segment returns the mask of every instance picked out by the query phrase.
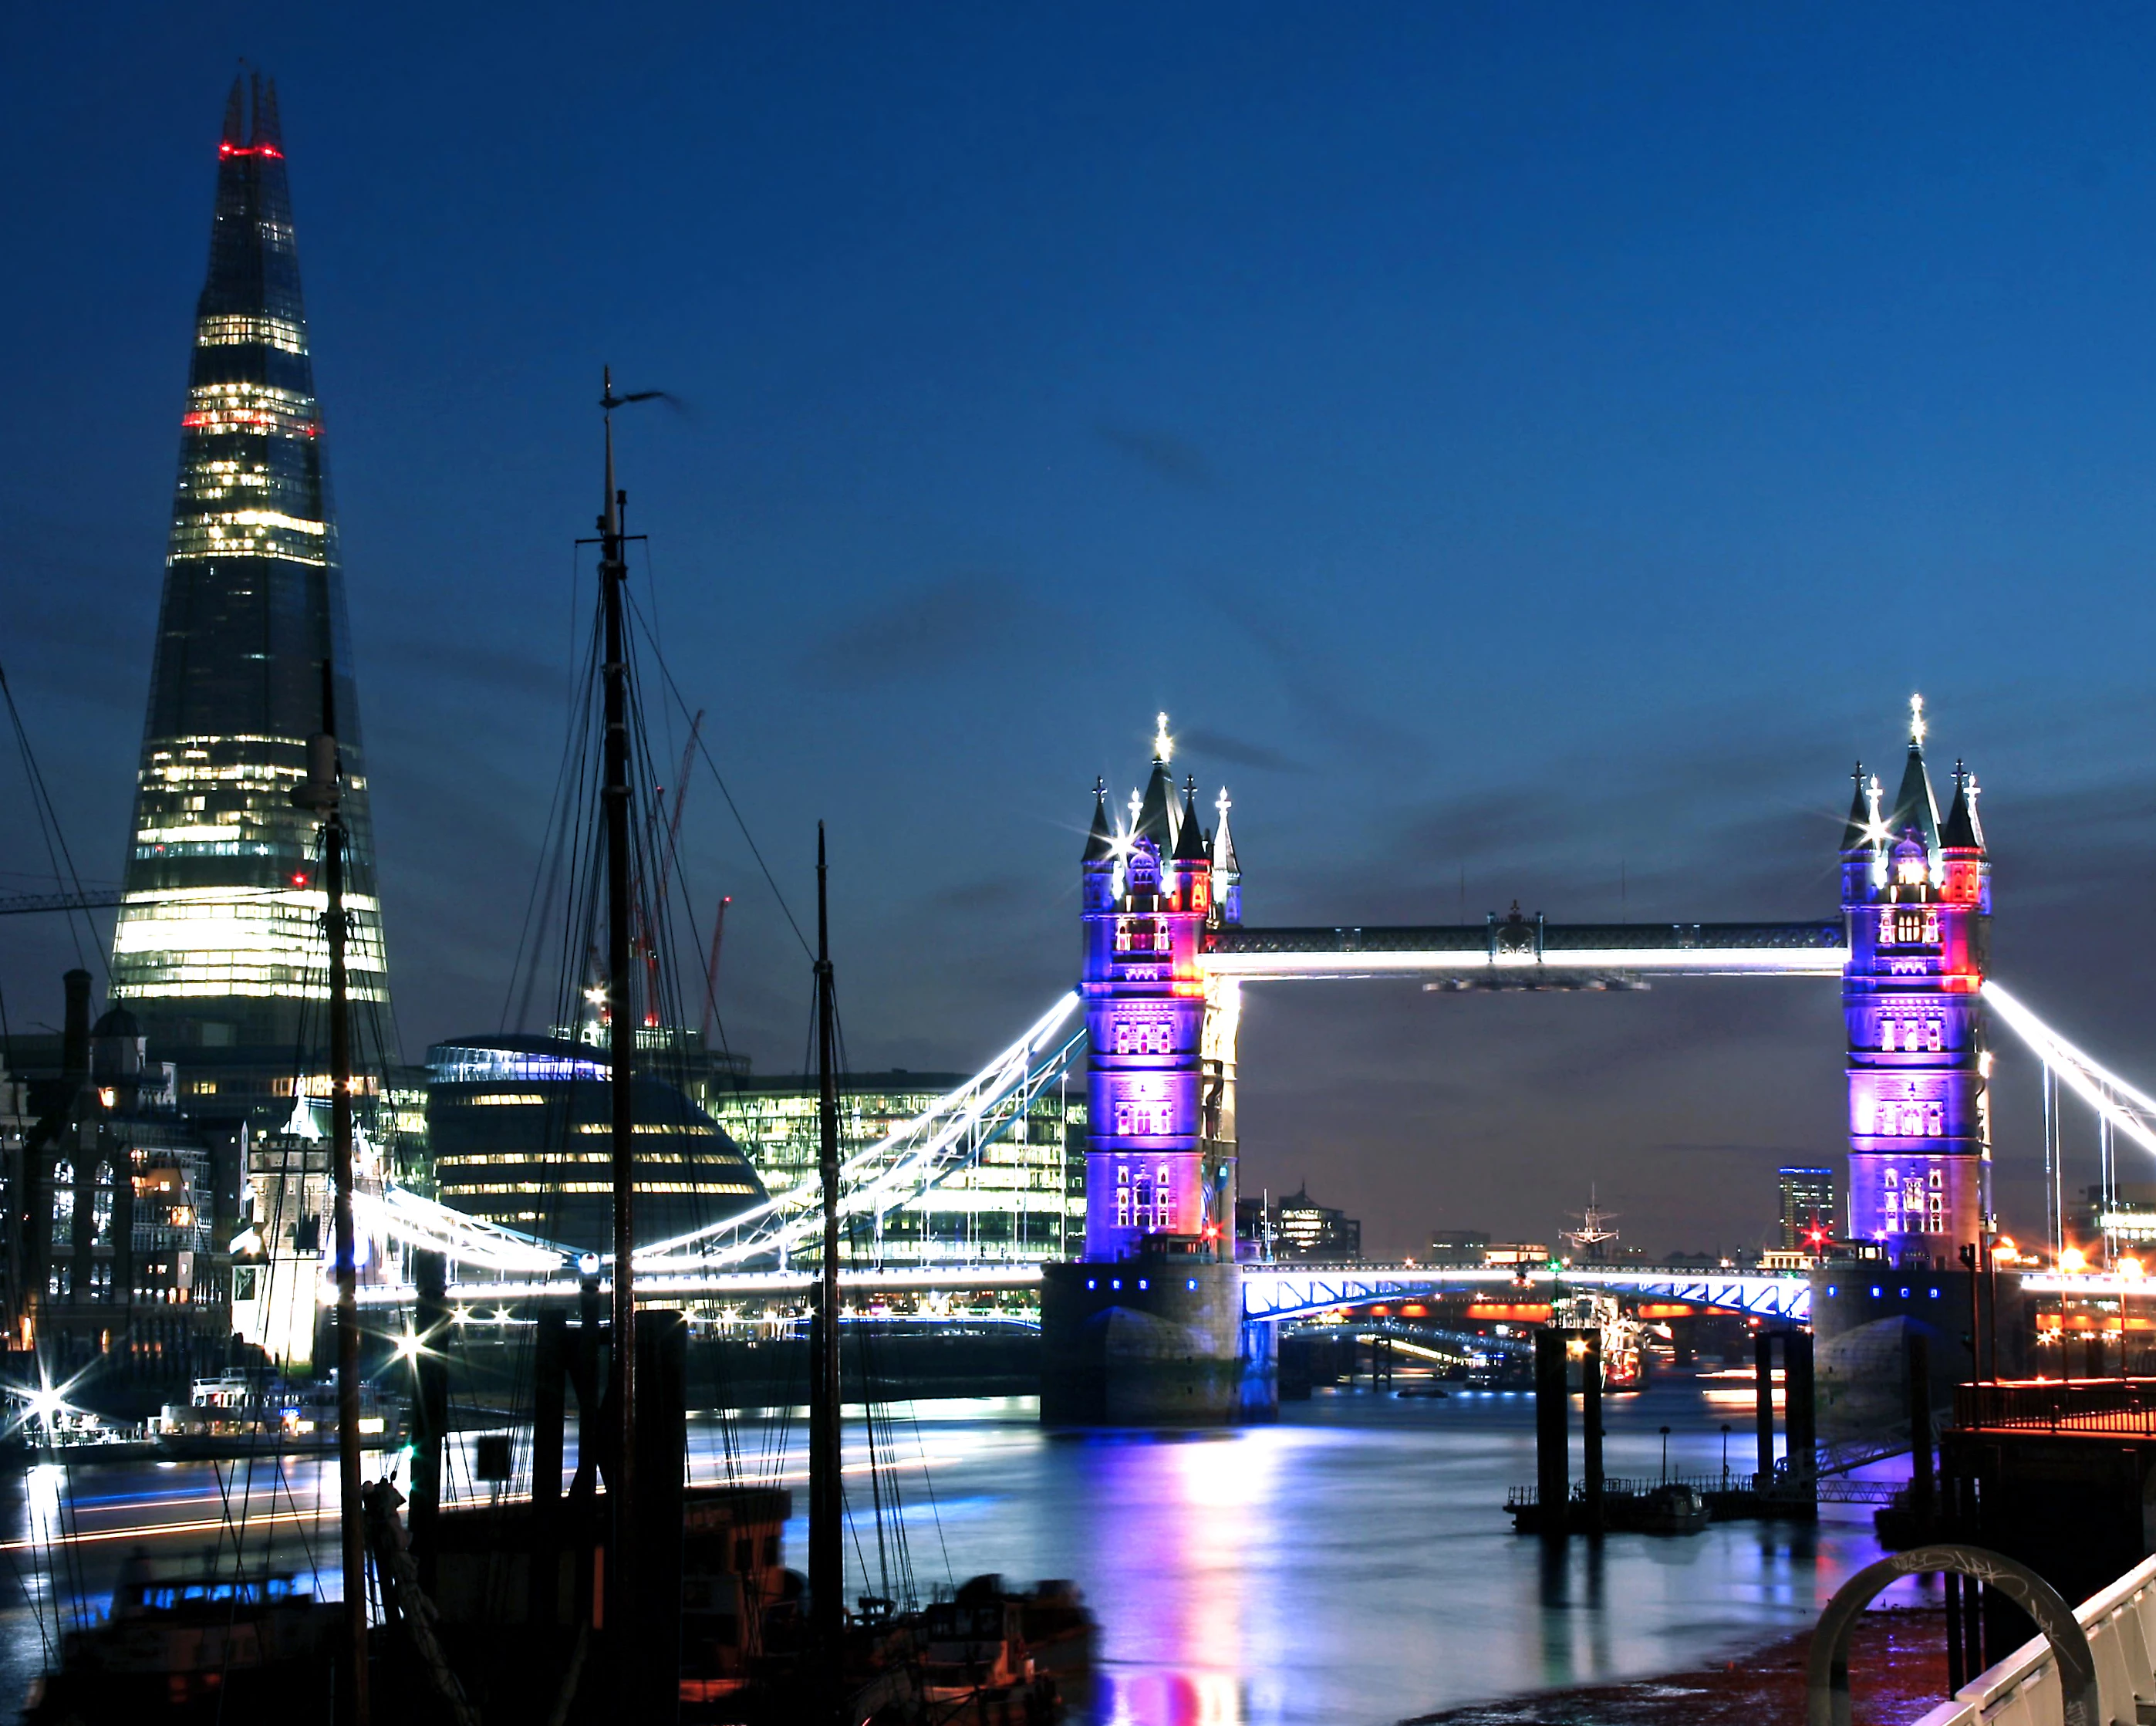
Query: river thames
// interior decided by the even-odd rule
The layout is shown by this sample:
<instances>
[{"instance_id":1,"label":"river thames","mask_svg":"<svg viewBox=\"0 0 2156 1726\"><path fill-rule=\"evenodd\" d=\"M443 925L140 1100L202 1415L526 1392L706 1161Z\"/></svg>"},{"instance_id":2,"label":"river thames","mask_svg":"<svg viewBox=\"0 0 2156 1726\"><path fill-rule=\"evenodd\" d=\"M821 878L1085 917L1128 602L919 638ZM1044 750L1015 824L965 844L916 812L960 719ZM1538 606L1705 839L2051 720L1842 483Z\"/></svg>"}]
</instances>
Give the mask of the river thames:
<instances>
[{"instance_id":1,"label":"river thames","mask_svg":"<svg viewBox=\"0 0 2156 1726\"><path fill-rule=\"evenodd\" d=\"M1839 1582L1877 1554L1866 1509L1828 1507L1820 1524L1727 1523L1691 1537L1615 1536L1551 1549L1514 1535L1502 1508L1507 1487L1533 1479L1532 1406L1527 1396L1458 1392L1444 1400L1395 1398L1358 1389L1286 1405L1277 1425L1183 1434L1044 1433L1029 1400L949 1401L895 1407L885 1444L912 1575L919 1588L996 1570L1017 1584L1053 1576L1076 1580L1100 1622L1102 1665L1088 1712L1094 1720L1139 1726L1394 1722L1486 1698L1650 1675L1737 1653L1810 1624ZM155 1463L39 1470L11 1502L1 1680L12 1703L40 1666L59 1601L101 1600L122 1558L138 1544L159 1558L233 1549L226 1517L246 1511L249 1559L272 1537L280 1559L305 1571L319 1558L333 1569L336 1541L317 1488L335 1469L303 1460L284 1467ZM1690 1475L1720 1472L1727 1421L1732 1467L1749 1468L1750 1409L1682 1378L1604 1402L1610 1474L1656 1476L1668 1425L1670 1467ZM798 1420L746 1419L691 1425L693 1477L717 1478L729 1446L743 1474L800 1484L804 1434ZM850 1591L879 1592L900 1565L890 1514L880 1562L862 1425L849 1425ZM75 1530L52 1583L49 1533L59 1517ZM788 1561L805 1561L805 1522L788 1528Z\"/></svg>"}]
</instances>

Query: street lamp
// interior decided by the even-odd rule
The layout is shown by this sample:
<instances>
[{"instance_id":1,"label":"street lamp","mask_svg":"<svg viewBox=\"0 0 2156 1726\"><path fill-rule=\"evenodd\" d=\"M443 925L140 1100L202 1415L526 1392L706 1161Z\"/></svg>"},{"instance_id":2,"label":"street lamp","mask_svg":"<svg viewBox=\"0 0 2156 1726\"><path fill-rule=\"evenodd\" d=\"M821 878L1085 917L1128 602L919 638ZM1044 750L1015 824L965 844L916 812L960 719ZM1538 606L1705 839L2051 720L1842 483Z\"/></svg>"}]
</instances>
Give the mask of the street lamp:
<instances>
[{"instance_id":1,"label":"street lamp","mask_svg":"<svg viewBox=\"0 0 2156 1726\"><path fill-rule=\"evenodd\" d=\"M1668 1441L1672 1428L1666 1424L1659 1429L1661 1438L1661 1482L1666 1485L1668 1480Z\"/></svg>"},{"instance_id":2,"label":"street lamp","mask_svg":"<svg viewBox=\"0 0 2156 1726\"><path fill-rule=\"evenodd\" d=\"M1729 1482L1728 1446L1732 1426L1730 1423L1725 1422L1721 1425L1722 1445L1722 1472L1723 1490L1727 1491Z\"/></svg>"}]
</instances>

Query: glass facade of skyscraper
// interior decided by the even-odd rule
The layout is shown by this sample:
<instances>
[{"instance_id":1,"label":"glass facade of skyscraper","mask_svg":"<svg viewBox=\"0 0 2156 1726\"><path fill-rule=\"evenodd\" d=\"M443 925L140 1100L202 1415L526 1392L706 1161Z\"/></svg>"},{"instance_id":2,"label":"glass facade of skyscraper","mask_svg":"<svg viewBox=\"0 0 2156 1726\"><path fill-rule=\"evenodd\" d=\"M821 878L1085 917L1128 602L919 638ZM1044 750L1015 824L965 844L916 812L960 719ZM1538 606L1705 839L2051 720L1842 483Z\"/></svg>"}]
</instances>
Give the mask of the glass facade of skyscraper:
<instances>
[{"instance_id":1,"label":"glass facade of skyscraper","mask_svg":"<svg viewBox=\"0 0 2156 1726\"><path fill-rule=\"evenodd\" d=\"M316 403L275 88L254 78L235 83L223 127L208 270L198 307L152 680L112 968L112 995L128 1003L155 1046L177 1050L280 1050L289 1069L307 1002L327 997L317 822L290 799L303 773L305 738L322 727L321 663L336 666L336 719L346 783L351 986L362 1034L386 1019L388 997L367 789L320 412Z\"/></svg>"}]
</instances>

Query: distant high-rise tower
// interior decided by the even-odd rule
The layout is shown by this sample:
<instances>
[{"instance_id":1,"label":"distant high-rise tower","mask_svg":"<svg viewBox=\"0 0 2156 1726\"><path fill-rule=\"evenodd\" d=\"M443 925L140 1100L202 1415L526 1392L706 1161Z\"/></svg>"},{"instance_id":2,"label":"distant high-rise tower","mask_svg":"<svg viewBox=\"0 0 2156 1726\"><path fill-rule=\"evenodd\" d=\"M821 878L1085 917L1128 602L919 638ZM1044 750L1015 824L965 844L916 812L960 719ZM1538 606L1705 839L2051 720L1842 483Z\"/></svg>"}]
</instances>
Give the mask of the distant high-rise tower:
<instances>
[{"instance_id":1,"label":"distant high-rise tower","mask_svg":"<svg viewBox=\"0 0 2156 1726\"><path fill-rule=\"evenodd\" d=\"M1952 1266L1962 1246L1977 1242L1989 1215L1989 1067L1981 991L1987 967L1991 883L1974 778L1957 764L1953 803L1942 824L1924 760L1922 702L1914 701L1905 771L1892 803L1882 806L1883 788L1861 773L1841 845L1842 900L1851 935L1844 988L1851 1122L1849 1222L1853 1238L1881 1243L1891 1257Z\"/></svg>"},{"instance_id":2,"label":"distant high-rise tower","mask_svg":"<svg viewBox=\"0 0 2156 1726\"><path fill-rule=\"evenodd\" d=\"M225 112L208 275L199 299L157 647L112 970L112 994L128 1002L153 1044L177 1050L254 1050L291 1066L306 1002L327 997L316 817L291 804L310 735L322 727L322 661L333 662L349 838L350 978L360 1028L387 1016L388 990L368 799L331 503L311 366L275 87L255 76L236 80Z\"/></svg>"},{"instance_id":3,"label":"distant high-rise tower","mask_svg":"<svg viewBox=\"0 0 2156 1726\"><path fill-rule=\"evenodd\" d=\"M1835 1206L1834 1170L1827 1168L1786 1166L1778 1169L1779 1246L1784 1251L1816 1251L1838 1236L1840 1225Z\"/></svg>"}]
</instances>

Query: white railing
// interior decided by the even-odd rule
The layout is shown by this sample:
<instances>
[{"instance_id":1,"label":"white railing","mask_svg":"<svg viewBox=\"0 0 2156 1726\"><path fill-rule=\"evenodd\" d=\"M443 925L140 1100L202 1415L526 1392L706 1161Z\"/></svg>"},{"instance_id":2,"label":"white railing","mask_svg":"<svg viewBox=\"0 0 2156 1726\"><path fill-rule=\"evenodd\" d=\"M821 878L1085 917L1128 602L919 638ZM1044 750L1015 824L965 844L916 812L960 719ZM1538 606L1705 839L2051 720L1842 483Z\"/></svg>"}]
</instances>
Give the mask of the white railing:
<instances>
[{"instance_id":1,"label":"white railing","mask_svg":"<svg viewBox=\"0 0 2156 1726\"><path fill-rule=\"evenodd\" d=\"M2156 1703L2156 1558L2150 1558L2083 1604L2075 1612L2095 1657L2103 1721L2133 1723L2143 1717L2138 1710ZM2048 1642L2040 1635L1964 1687L1955 1697L1922 1716L1916 1726L2063 1726L2062 1687Z\"/></svg>"}]
</instances>

